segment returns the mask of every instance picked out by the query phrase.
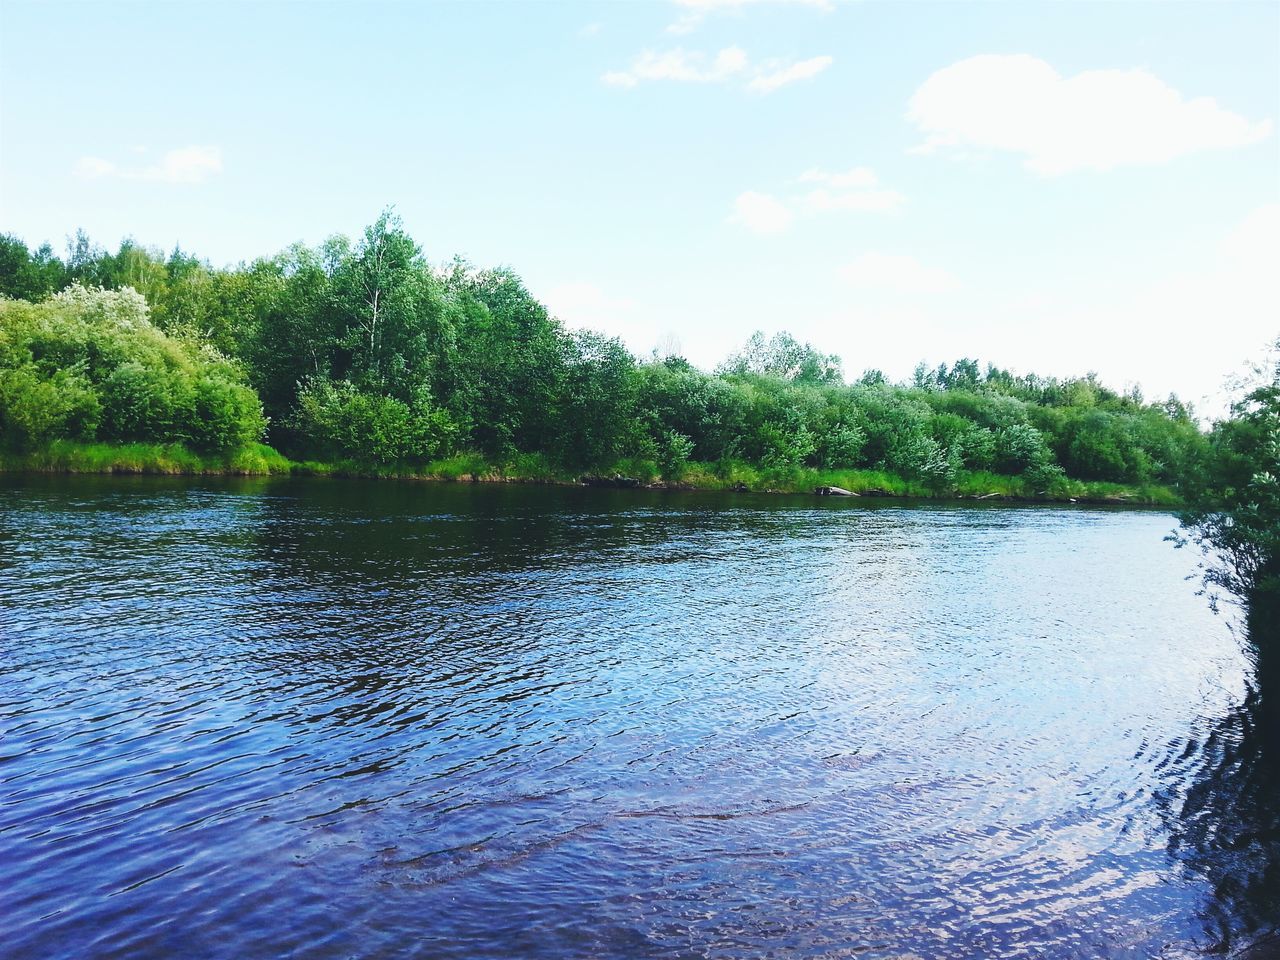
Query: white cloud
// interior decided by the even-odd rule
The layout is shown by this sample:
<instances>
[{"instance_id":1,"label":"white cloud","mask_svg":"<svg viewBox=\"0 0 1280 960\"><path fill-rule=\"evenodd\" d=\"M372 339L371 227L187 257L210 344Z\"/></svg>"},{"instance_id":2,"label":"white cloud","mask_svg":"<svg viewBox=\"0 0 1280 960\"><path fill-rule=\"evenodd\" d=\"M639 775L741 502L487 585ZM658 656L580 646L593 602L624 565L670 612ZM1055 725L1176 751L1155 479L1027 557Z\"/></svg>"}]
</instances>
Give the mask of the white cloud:
<instances>
[{"instance_id":1,"label":"white cloud","mask_svg":"<svg viewBox=\"0 0 1280 960\"><path fill-rule=\"evenodd\" d=\"M85 156L76 163L75 171L78 176L85 179L115 178L140 181L191 184L200 183L222 171L221 149L211 146L190 146L165 152L157 163L139 167L123 167L113 162L97 157ZM138 153L138 147L132 151Z\"/></svg>"},{"instance_id":2,"label":"white cloud","mask_svg":"<svg viewBox=\"0 0 1280 960\"><path fill-rule=\"evenodd\" d=\"M822 55L782 66L766 68L748 83L748 89L759 93L769 93L793 82L812 78L826 69L834 62L832 56Z\"/></svg>"},{"instance_id":3,"label":"white cloud","mask_svg":"<svg viewBox=\"0 0 1280 960\"><path fill-rule=\"evenodd\" d=\"M742 225L752 232L759 234L775 234L785 231L790 225L795 216L789 207L772 195L753 191L745 191L734 200L734 211L729 221Z\"/></svg>"},{"instance_id":4,"label":"white cloud","mask_svg":"<svg viewBox=\"0 0 1280 960\"><path fill-rule=\"evenodd\" d=\"M774 5L801 6L826 11L833 9L833 0L673 0L683 11L677 19L667 27L667 32L675 34L686 34L692 32L710 15L717 13L741 10L745 7L762 5L767 2Z\"/></svg>"},{"instance_id":5,"label":"white cloud","mask_svg":"<svg viewBox=\"0 0 1280 960\"><path fill-rule=\"evenodd\" d=\"M882 187L874 171L866 167L857 167L842 173L830 173L818 170L808 170L799 177L800 182L817 183L822 185L806 194L802 201L807 210L814 212L835 211L840 210L862 212L890 211L900 206L905 198L898 191Z\"/></svg>"},{"instance_id":6,"label":"white cloud","mask_svg":"<svg viewBox=\"0 0 1280 960\"><path fill-rule=\"evenodd\" d=\"M578 30L577 35L581 38L588 38L596 36L601 31L601 24L598 22L593 22L585 25Z\"/></svg>"},{"instance_id":7,"label":"white cloud","mask_svg":"<svg viewBox=\"0 0 1280 960\"><path fill-rule=\"evenodd\" d=\"M202 146L191 146L167 152L158 165L144 169L142 178L174 183L196 183L200 182L222 171L221 151L216 147Z\"/></svg>"},{"instance_id":8,"label":"white cloud","mask_svg":"<svg viewBox=\"0 0 1280 960\"><path fill-rule=\"evenodd\" d=\"M1043 60L1024 55L981 55L962 60L931 75L912 96L907 115L927 137L917 151L929 152L943 148L980 147L1023 154L1030 169L1046 176L1080 170L1108 170L1118 166L1156 164L1199 151L1237 147L1260 141L1271 133L1271 121L1252 122L1225 109L1208 97L1187 99L1146 70L1089 70L1065 79Z\"/></svg>"},{"instance_id":9,"label":"white cloud","mask_svg":"<svg viewBox=\"0 0 1280 960\"><path fill-rule=\"evenodd\" d=\"M614 298L607 296L599 286L588 282L561 283L545 291L545 300L552 313L566 324L603 329L602 319L610 315L633 312L636 306L635 301L627 298Z\"/></svg>"},{"instance_id":10,"label":"white cloud","mask_svg":"<svg viewBox=\"0 0 1280 960\"><path fill-rule=\"evenodd\" d=\"M803 199L806 209L815 212L838 211L869 212L882 212L894 210L900 206L904 199L903 195L894 190L886 189L840 192L833 192L823 189L808 192Z\"/></svg>"},{"instance_id":11,"label":"white cloud","mask_svg":"<svg viewBox=\"0 0 1280 960\"><path fill-rule=\"evenodd\" d=\"M746 69L746 54L733 45L718 52L715 59L708 63L707 55L675 49L659 55L648 49L636 58L630 69L604 74L603 81L617 87L633 87L641 81L657 81L663 79L685 83L719 83Z\"/></svg>"},{"instance_id":12,"label":"white cloud","mask_svg":"<svg viewBox=\"0 0 1280 960\"><path fill-rule=\"evenodd\" d=\"M747 77L746 89L760 93L770 93L790 83L815 76L830 66L834 59L826 55L790 63L772 61L752 67L746 52L736 46L721 49L713 58L702 52L677 49L664 52L642 51L626 70L605 72L600 79L608 85L631 88L643 81L670 81L690 83L723 83Z\"/></svg>"},{"instance_id":13,"label":"white cloud","mask_svg":"<svg viewBox=\"0 0 1280 960\"><path fill-rule=\"evenodd\" d=\"M114 175L117 171L117 167L114 163L98 157L87 156L81 158L76 165L75 171L78 176L84 179L95 179Z\"/></svg>"},{"instance_id":14,"label":"white cloud","mask_svg":"<svg viewBox=\"0 0 1280 960\"><path fill-rule=\"evenodd\" d=\"M628 70L606 73L602 79L608 84L627 87L633 87L643 80L668 80L680 82L706 83L721 82L746 68L747 60L745 52L735 46L723 49L709 62L705 54L677 49L663 53L645 51L637 56Z\"/></svg>"},{"instance_id":15,"label":"white cloud","mask_svg":"<svg viewBox=\"0 0 1280 960\"><path fill-rule=\"evenodd\" d=\"M959 287L955 277L945 270L925 266L913 257L905 255L870 252L861 255L839 271L842 279L848 284L858 289L869 290L883 290L900 292L939 293L949 291Z\"/></svg>"},{"instance_id":16,"label":"white cloud","mask_svg":"<svg viewBox=\"0 0 1280 960\"><path fill-rule=\"evenodd\" d=\"M737 196L730 222L738 223L757 233L778 233L788 228L797 216L839 212L889 212L901 206L905 199L898 191L881 186L875 171L865 167L858 167L845 172L833 173L812 169L798 177L799 183L820 184L816 189L782 198L758 191L747 191Z\"/></svg>"}]
</instances>

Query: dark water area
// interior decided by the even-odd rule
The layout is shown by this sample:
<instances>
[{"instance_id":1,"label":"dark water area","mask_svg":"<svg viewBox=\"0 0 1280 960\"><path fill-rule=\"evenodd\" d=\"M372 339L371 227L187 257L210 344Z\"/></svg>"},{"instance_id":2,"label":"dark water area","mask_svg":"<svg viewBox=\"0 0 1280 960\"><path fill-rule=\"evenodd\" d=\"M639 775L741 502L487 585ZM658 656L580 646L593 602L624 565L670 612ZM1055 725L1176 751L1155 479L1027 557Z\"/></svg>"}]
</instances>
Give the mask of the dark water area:
<instances>
[{"instance_id":1,"label":"dark water area","mask_svg":"<svg viewBox=\"0 0 1280 960\"><path fill-rule=\"evenodd\" d=\"M399 483L5 477L0 487L0 955L11 958L162 957L1186 957L1265 941L1280 909L1275 691L1241 641L1274 629L1275 618L1215 616L1187 579L1196 558L1162 541L1176 520L1162 512L835 501L808 498Z\"/></svg>"}]
</instances>

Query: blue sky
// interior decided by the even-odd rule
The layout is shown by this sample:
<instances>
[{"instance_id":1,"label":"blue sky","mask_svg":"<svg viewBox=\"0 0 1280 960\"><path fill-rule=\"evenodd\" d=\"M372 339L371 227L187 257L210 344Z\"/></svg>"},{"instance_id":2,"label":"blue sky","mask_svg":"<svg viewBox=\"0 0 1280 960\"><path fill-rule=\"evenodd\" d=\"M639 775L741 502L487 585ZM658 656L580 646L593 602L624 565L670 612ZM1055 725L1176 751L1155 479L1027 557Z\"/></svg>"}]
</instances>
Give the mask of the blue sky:
<instances>
[{"instance_id":1,"label":"blue sky","mask_svg":"<svg viewBox=\"0 0 1280 960\"><path fill-rule=\"evenodd\" d=\"M511 264L564 321L621 335L638 354L674 340L693 361L710 367L756 329L789 331L843 357L851 376L870 366L906 377L916 362L970 357L1060 376L1095 370L1117 387L1139 382L1149 394L1220 399L1222 381L1280 331L1280 3L842 3L837 0L656 0L644 3L6 3L0 7L0 229L60 248L79 226L109 246L126 236L168 249L177 244L220 265L358 230L391 204L433 261L461 254L482 265Z\"/></svg>"}]
</instances>

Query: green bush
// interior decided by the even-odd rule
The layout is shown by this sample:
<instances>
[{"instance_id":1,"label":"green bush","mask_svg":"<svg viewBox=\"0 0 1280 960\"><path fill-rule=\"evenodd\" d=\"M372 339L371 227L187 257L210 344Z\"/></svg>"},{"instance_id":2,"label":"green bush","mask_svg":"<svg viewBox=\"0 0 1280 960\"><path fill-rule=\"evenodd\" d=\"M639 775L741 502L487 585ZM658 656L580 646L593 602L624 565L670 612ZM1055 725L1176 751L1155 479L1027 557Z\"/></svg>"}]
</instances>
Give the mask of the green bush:
<instances>
[{"instance_id":1,"label":"green bush","mask_svg":"<svg viewBox=\"0 0 1280 960\"><path fill-rule=\"evenodd\" d=\"M258 440L266 428L261 406L236 364L214 349L198 341L168 336L150 323L146 301L131 289L111 291L73 286L40 304L0 301L0 436L10 449L34 449L59 439L189 443L206 452L229 451Z\"/></svg>"},{"instance_id":2,"label":"green bush","mask_svg":"<svg viewBox=\"0 0 1280 960\"><path fill-rule=\"evenodd\" d=\"M363 391L350 382L315 379L305 384L299 394L295 428L311 449L331 457L345 458L376 465L402 461L423 461L446 453L457 433L448 412L432 407L424 395L411 405L395 397Z\"/></svg>"},{"instance_id":3,"label":"green bush","mask_svg":"<svg viewBox=\"0 0 1280 960\"><path fill-rule=\"evenodd\" d=\"M1029 465L1023 473L1023 477L1032 492L1039 494L1053 494L1061 490L1067 479L1065 471L1050 459L1046 458L1035 461Z\"/></svg>"},{"instance_id":4,"label":"green bush","mask_svg":"<svg viewBox=\"0 0 1280 960\"><path fill-rule=\"evenodd\" d=\"M652 482L660 477L660 469L658 463L653 459L641 457L626 457L619 460L615 465L614 472L620 476L635 478L647 484Z\"/></svg>"},{"instance_id":5,"label":"green bush","mask_svg":"<svg viewBox=\"0 0 1280 960\"><path fill-rule=\"evenodd\" d=\"M662 478L668 482L680 482L686 465L694 448L694 444L688 437L674 431L665 431L658 445L659 449L658 465Z\"/></svg>"},{"instance_id":6,"label":"green bush","mask_svg":"<svg viewBox=\"0 0 1280 960\"><path fill-rule=\"evenodd\" d=\"M33 367L29 365L11 369L0 369L0 423L4 428L3 435L14 449L29 449L54 439L65 438L89 439L94 436L102 416L102 405L96 393L85 378L73 370L57 370L47 377L41 377Z\"/></svg>"},{"instance_id":7,"label":"green bush","mask_svg":"<svg viewBox=\"0 0 1280 960\"><path fill-rule=\"evenodd\" d=\"M194 399L194 416L191 440L196 449L213 451L236 449L256 441L261 435L265 427L261 406L256 394L247 386L216 377L202 376L195 382Z\"/></svg>"},{"instance_id":8,"label":"green bush","mask_svg":"<svg viewBox=\"0 0 1280 960\"><path fill-rule=\"evenodd\" d=\"M995 465L1000 471L1012 474L1022 473L1034 464L1053 459L1040 431L1028 424L1015 424L998 430L995 436Z\"/></svg>"},{"instance_id":9,"label":"green bush","mask_svg":"<svg viewBox=\"0 0 1280 960\"><path fill-rule=\"evenodd\" d=\"M821 464L825 468L849 467L856 464L866 441L866 433L855 423L838 423L818 439L818 452Z\"/></svg>"}]
</instances>

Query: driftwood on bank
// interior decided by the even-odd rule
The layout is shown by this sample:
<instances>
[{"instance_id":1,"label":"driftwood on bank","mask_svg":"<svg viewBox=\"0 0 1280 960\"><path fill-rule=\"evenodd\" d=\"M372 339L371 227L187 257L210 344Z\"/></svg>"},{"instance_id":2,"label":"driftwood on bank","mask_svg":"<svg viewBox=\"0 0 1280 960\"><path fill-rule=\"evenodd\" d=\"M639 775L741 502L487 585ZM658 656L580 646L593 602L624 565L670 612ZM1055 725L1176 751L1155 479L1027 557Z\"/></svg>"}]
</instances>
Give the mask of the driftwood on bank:
<instances>
[{"instance_id":1,"label":"driftwood on bank","mask_svg":"<svg viewBox=\"0 0 1280 960\"><path fill-rule=\"evenodd\" d=\"M858 494L843 488L834 486L821 486L814 489L817 496L830 496L853 497L860 496Z\"/></svg>"}]
</instances>

